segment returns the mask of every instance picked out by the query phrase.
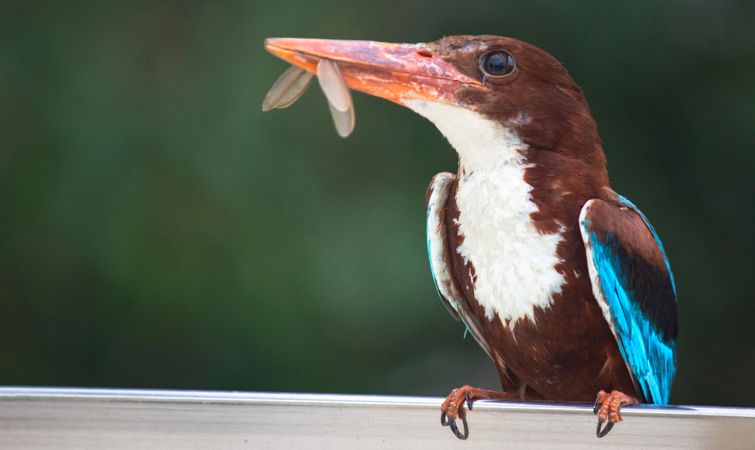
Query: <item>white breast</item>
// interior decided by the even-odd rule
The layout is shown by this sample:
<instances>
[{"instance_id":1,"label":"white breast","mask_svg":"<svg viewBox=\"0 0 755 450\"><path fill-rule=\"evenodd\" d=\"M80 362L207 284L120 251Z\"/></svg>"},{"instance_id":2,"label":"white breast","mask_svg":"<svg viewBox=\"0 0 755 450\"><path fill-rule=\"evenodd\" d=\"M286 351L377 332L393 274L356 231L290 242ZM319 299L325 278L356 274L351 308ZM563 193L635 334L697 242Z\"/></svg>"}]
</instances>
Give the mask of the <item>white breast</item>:
<instances>
[{"instance_id":1,"label":"white breast","mask_svg":"<svg viewBox=\"0 0 755 450\"><path fill-rule=\"evenodd\" d=\"M561 234L541 234L532 223L529 215L538 210L531 198L532 187L524 181L526 145L511 130L468 109L435 102L405 100L406 104L416 112L431 120L446 137L459 154L460 161L459 186L456 200L460 212L458 221L459 233L464 239L458 250L465 262L470 262L476 273L465 282L474 283L475 298L485 308L487 319L493 319L496 313L501 320L514 322L524 317L533 318L534 307L550 307L553 294L560 292L564 279L555 269L560 260L557 254L557 247L562 238Z\"/></svg>"}]
</instances>

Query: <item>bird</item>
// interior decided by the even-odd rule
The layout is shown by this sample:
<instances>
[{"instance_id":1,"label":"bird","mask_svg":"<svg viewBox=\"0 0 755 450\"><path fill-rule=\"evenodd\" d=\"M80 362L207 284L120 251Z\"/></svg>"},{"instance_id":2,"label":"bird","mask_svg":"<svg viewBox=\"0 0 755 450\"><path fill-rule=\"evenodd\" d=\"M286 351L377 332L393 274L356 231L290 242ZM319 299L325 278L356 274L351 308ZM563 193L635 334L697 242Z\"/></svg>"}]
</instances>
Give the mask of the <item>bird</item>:
<instances>
[{"instance_id":1,"label":"bird","mask_svg":"<svg viewBox=\"0 0 755 450\"><path fill-rule=\"evenodd\" d=\"M434 175L426 192L427 248L433 283L450 314L461 322L492 361L500 378L501 390L483 389L466 385L452 390L441 405L441 420L460 440L469 437L468 412L477 400L592 402L597 419L596 435L603 438L621 418L621 406L640 403L667 405L677 366L678 319L676 286L666 253L657 232L637 206L611 188L602 141L583 92L560 61L542 49L515 38L492 35L460 35L420 44L398 44L370 41L287 38L270 38L265 41L267 51L313 74L320 59L336 62L349 88L397 103L430 120L458 154L458 171Z\"/></svg>"}]
</instances>

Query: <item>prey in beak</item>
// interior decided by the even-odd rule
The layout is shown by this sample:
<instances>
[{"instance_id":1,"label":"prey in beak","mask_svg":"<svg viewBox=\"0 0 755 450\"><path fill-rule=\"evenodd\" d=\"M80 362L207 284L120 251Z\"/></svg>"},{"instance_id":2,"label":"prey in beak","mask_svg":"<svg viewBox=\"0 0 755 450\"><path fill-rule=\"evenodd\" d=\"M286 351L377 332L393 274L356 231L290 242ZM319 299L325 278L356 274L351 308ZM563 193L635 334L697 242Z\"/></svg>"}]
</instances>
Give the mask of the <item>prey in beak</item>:
<instances>
[{"instance_id":1,"label":"prey in beak","mask_svg":"<svg viewBox=\"0 0 755 450\"><path fill-rule=\"evenodd\" d=\"M329 60L322 59L317 65L318 78L320 85L328 100L329 107L337 133L342 137L348 137L353 130L355 123L355 115L350 92L336 64ZM291 106L306 90L313 75L305 70L295 66L290 66L275 82L264 99L262 107L263 112L275 109L282 109Z\"/></svg>"},{"instance_id":2,"label":"prey in beak","mask_svg":"<svg viewBox=\"0 0 755 450\"><path fill-rule=\"evenodd\" d=\"M414 100L455 103L457 90L461 87L475 86L485 88L480 81L461 72L452 64L439 57L437 44L395 44L369 41L281 38L270 38L265 41L265 48L271 53L292 64L291 68L282 75L271 89L263 104L263 111L290 106L304 92L313 74L316 74L329 103L330 109L339 134L344 137L349 135L354 125L354 113L349 88L386 99L405 106L407 101Z\"/></svg>"}]
</instances>

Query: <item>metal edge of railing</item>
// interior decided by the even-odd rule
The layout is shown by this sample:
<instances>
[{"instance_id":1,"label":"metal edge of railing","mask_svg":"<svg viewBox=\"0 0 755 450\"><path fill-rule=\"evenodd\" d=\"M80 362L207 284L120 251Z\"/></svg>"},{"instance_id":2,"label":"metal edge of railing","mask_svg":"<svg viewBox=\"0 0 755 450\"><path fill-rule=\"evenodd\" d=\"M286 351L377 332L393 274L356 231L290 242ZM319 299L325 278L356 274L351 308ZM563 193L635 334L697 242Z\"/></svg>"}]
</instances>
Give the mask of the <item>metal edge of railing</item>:
<instances>
[{"instance_id":1,"label":"metal edge of railing","mask_svg":"<svg viewBox=\"0 0 755 450\"><path fill-rule=\"evenodd\" d=\"M0 400L27 399L53 400L62 399L127 401L132 402L154 402L235 404L328 405L388 407L439 407L443 399L435 397L337 394L284 393L225 391L92 388L2 386L0 390ZM737 407L675 405L663 406L643 404L626 406L622 411L625 416L644 415L755 418L755 408ZM575 403L480 401L475 404L475 409L492 410L567 413L584 413L592 410L592 405Z\"/></svg>"},{"instance_id":2,"label":"metal edge of railing","mask_svg":"<svg viewBox=\"0 0 755 450\"><path fill-rule=\"evenodd\" d=\"M549 448L588 449L745 448L755 448L755 408L639 405L624 408L625 421L603 439L596 439L596 423L591 404L484 401L477 403L469 420L471 442L461 441L441 426L439 407L443 399L434 397L173 390L34 387L0 386L0 448L4 450L69 450L90 449L129 450L155 448L163 450L266 449L272 450L296 448L338 450L368 450L429 448L433 450L469 448L489 449L514 448L519 450Z\"/></svg>"}]
</instances>

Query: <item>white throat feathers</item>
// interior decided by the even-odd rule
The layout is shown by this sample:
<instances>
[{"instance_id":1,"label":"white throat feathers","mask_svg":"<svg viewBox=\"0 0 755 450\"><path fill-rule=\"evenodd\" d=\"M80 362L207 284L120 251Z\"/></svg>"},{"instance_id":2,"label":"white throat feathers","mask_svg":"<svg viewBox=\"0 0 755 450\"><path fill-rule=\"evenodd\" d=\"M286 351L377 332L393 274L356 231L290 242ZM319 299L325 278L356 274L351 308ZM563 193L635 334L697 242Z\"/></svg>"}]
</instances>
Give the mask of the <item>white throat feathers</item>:
<instances>
[{"instance_id":1,"label":"white throat feathers","mask_svg":"<svg viewBox=\"0 0 755 450\"><path fill-rule=\"evenodd\" d=\"M460 170L457 197L459 235L464 238L457 251L466 263L471 263L475 273L465 280L459 280L460 284L473 283L476 300L484 307L487 319L492 320L496 317L512 326L520 319L525 317L534 322L534 307L547 308L551 305L553 295L560 292L565 279L554 267L561 261L557 254L557 247L562 238L562 231L555 234L543 234L536 229L530 218L538 209L531 197L532 186L526 183L524 177L527 166L525 159L527 147L513 131L471 110L443 103L420 100L403 100L408 107L433 122L458 153Z\"/></svg>"}]
</instances>

